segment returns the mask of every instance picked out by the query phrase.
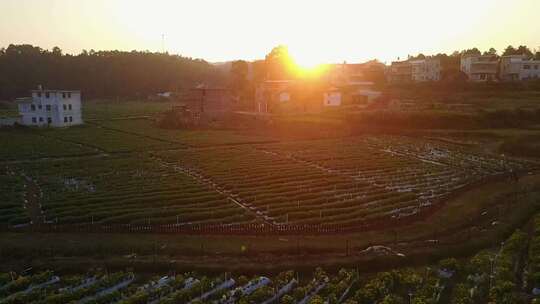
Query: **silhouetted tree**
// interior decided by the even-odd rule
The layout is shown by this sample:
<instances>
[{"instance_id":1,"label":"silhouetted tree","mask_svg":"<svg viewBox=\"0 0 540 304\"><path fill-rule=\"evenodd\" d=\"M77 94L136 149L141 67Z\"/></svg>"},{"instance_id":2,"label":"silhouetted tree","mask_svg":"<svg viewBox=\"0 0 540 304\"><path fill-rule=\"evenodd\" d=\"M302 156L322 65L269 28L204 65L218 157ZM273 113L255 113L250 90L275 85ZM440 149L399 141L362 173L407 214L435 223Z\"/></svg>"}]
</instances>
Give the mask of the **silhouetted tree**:
<instances>
[{"instance_id":1,"label":"silhouetted tree","mask_svg":"<svg viewBox=\"0 0 540 304\"><path fill-rule=\"evenodd\" d=\"M520 45L516 51L517 55L524 55L528 58L534 57L532 52L527 46L521 45Z\"/></svg>"},{"instance_id":2,"label":"silhouetted tree","mask_svg":"<svg viewBox=\"0 0 540 304\"><path fill-rule=\"evenodd\" d=\"M517 48L517 49L510 45L505 50L503 54L503 56L514 55L524 55L528 58L532 58L533 57L533 53L527 46L521 45Z\"/></svg>"},{"instance_id":3,"label":"silhouetted tree","mask_svg":"<svg viewBox=\"0 0 540 304\"><path fill-rule=\"evenodd\" d=\"M242 60L238 60L231 63L230 77L229 78L230 83L229 87L230 87L234 95L238 97L243 106L247 106L247 101L251 99L253 93L253 89L251 84L248 79L249 67L248 62Z\"/></svg>"},{"instance_id":4,"label":"silhouetted tree","mask_svg":"<svg viewBox=\"0 0 540 304\"><path fill-rule=\"evenodd\" d=\"M266 69L267 75L267 79L275 80L294 79L296 70L296 65L293 59L290 55L287 47L283 45L279 45L281 46L274 47L269 54L266 55L265 60Z\"/></svg>"},{"instance_id":5,"label":"silhouetted tree","mask_svg":"<svg viewBox=\"0 0 540 304\"><path fill-rule=\"evenodd\" d=\"M475 48L463 50L461 53L463 55L481 55L481 51L477 48L475 46Z\"/></svg>"},{"instance_id":6,"label":"silhouetted tree","mask_svg":"<svg viewBox=\"0 0 540 304\"><path fill-rule=\"evenodd\" d=\"M492 47L493 48L491 48L487 51L484 52L483 55L495 55L496 57L497 53L496 49Z\"/></svg>"}]
</instances>

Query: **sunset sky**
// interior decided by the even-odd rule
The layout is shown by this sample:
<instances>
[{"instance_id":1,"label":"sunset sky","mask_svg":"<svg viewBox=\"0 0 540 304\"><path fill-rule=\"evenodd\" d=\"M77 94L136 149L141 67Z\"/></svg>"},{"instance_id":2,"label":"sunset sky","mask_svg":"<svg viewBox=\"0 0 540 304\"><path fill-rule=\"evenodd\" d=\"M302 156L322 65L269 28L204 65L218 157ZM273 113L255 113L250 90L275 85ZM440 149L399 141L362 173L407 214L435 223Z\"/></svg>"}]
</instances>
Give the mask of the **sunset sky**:
<instances>
[{"instance_id":1,"label":"sunset sky","mask_svg":"<svg viewBox=\"0 0 540 304\"><path fill-rule=\"evenodd\" d=\"M540 26L538 22L540 0L399 0L355 1L277 0L269 1L247 0L180 0L176 1L158 0L149 1L129 0L0 0L0 48L12 44L30 43L49 49L57 45L67 53L78 53L83 49L108 50L112 49L161 51L163 34L165 51L201 58L214 62L238 59L252 60L262 58L276 45L285 44L298 62L304 65L333 62L358 62L374 58L387 62L409 54L447 52L476 46L482 50L494 47L500 51L510 44L514 45L525 44L532 48L540 47Z\"/></svg>"}]
</instances>

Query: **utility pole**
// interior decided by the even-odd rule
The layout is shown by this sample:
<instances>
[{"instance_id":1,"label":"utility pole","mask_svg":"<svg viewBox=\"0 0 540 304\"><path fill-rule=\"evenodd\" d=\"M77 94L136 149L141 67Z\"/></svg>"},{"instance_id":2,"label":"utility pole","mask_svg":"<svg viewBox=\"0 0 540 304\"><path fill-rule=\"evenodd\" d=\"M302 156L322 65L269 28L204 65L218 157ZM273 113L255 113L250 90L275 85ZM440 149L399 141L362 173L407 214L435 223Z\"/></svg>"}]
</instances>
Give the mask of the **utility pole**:
<instances>
[{"instance_id":1,"label":"utility pole","mask_svg":"<svg viewBox=\"0 0 540 304\"><path fill-rule=\"evenodd\" d=\"M165 48L164 44L165 36L166 35L162 34L162 51L163 55L165 52Z\"/></svg>"}]
</instances>

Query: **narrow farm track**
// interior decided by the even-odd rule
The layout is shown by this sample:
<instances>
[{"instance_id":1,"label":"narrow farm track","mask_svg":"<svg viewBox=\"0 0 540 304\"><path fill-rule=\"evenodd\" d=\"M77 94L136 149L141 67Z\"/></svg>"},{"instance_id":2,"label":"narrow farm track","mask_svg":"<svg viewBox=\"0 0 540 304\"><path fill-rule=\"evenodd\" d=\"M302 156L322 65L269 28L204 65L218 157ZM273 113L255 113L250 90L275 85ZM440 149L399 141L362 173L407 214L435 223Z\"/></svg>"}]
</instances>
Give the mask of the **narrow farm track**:
<instances>
[{"instance_id":1,"label":"narrow farm track","mask_svg":"<svg viewBox=\"0 0 540 304\"><path fill-rule=\"evenodd\" d=\"M29 176L23 175L24 177L26 187L25 200L27 211L28 209L28 214L33 224L40 224L44 223L44 218L40 203L41 192L39 186Z\"/></svg>"},{"instance_id":2,"label":"narrow farm track","mask_svg":"<svg viewBox=\"0 0 540 304\"><path fill-rule=\"evenodd\" d=\"M380 186L371 181L367 179L360 178L356 176L350 174L337 169L328 168L316 162L301 159L297 157L292 154L283 155L275 152L262 149L257 149L257 151L272 155L279 157L285 158L306 166L311 167L329 174L333 174L346 177L356 181L366 182L370 184L370 186L376 188L380 188Z\"/></svg>"},{"instance_id":3,"label":"narrow farm track","mask_svg":"<svg viewBox=\"0 0 540 304\"><path fill-rule=\"evenodd\" d=\"M53 136L49 136L42 134L37 133L39 134L38 135L44 138L57 140L72 144L89 148L95 151L95 153L100 154L105 154L108 152L97 146L85 143L67 139L65 138Z\"/></svg>"},{"instance_id":4,"label":"narrow farm track","mask_svg":"<svg viewBox=\"0 0 540 304\"><path fill-rule=\"evenodd\" d=\"M159 157L153 156L152 158L159 163L161 167L166 167L175 171L181 173L190 177L202 184L206 185L209 188L224 196L231 202L243 209L248 213L252 214L255 218L264 223L273 227L276 225L273 222L259 213L250 209L249 207L241 203L241 202L237 196L226 190L221 187L211 179L200 174L194 171L184 167L177 165L168 163Z\"/></svg>"},{"instance_id":5,"label":"narrow farm track","mask_svg":"<svg viewBox=\"0 0 540 304\"><path fill-rule=\"evenodd\" d=\"M176 142L157 137L151 136L146 135L135 132L132 132L116 128L109 127L95 122L87 122L88 124L96 126L100 128L126 134L135 136L148 139L154 140L171 144L178 144L180 143ZM189 147L190 146L186 144L182 144L184 145Z\"/></svg>"}]
</instances>

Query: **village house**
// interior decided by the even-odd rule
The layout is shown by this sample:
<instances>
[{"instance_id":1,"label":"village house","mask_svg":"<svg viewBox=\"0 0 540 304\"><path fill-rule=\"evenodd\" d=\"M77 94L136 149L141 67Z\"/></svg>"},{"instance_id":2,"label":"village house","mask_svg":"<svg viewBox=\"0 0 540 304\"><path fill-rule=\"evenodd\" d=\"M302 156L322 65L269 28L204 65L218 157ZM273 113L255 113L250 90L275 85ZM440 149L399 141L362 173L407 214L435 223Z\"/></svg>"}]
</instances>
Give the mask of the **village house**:
<instances>
[{"instance_id":1,"label":"village house","mask_svg":"<svg viewBox=\"0 0 540 304\"><path fill-rule=\"evenodd\" d=\"M328 82L330 86L323 94L323 105L326 107L332 107L344 105L366 105L374 100L382 94L374 88L375 84L372 77L377 74L384 75L384 65L380 63L371 62L360 64L347 64L347 63L332 65L328 74Z\"/></svg>"},{"instance_id":2,"label":"village house","mask_svg":"<svg viewBox=\"0 0 540 304\"><path fill-rule=\"evenodd\" d=\"M392 62L387 74L387 81L394 84L405 83L418 82L437 81L441 80L441 63L439 58L426 58L424 59L420 59L401 61L396 61Z\"/></svg>"},{"instance_id":3,"label":"village house","mask_svg":"<svg viewBox=\"0 0 540 304\"><path fill-rule=\"evenodd\" d=\"M502 81L518 81L534 79L540 79L540 60L529 60L526 56L522 55L510 55L508 56L502 56L500 60L500 71L499 76Z\"/></svg>"},{"instance_id":4,"label":"village house","mask_svg":"<svg viewBox=\"0 0 540 304\"><path fill-rule=\"evenodd\" d=\"M31 97L21 98L17 99L19 113L20 117L18 123L28 126L35 126L64 127L82 124L83 122L81 112L81 95L80 91L61 90L44 90L40 89L31 91L32 93Z\"/></svg>"},{"instance_id":5,"label":"village house","mask_svg":"<svg viewBox=\"0 0 540 304\"><path fill-rule=\"evenodd\" d=\"M275 111L279 106L291 101L292 87L295 81L289 80L267 80L258 84L256 88L255 97L255 111L261 113L270 113Z\"/></svg>"},{"instance_id":6,"label":"village house","mask_svg":"<svg viewBox=\"0 0 540 304\"><path fill-rule=\"evenodd\" d=\"M342 96L343 98L342 92L339 88L335 87L329 87L323 94L323 105L327 107L331 107L340 106L342 105Z\"/></svg>"},{"instance_id":7,"label":"village house","mask_svg":"<svg viewBox=\"0 0 540 304\"><path fill-rule=\"evenodd\" d=\"M412 82L412 66L410 61L395 61L391 63L389 69L388 67L387 80L388 82L394 84L404 83L408 83Z\"/></svg>"},{"instance_id":8,"label":"village house","mask_svg":"<svg viewBox=\"0 0 540 304\"><path fill-rule=\"evenodd\" d=\"M466 55L461 58L461 71L467 75L469 81L475 82L479 82L494 81L497 79L498 65L499 65L497 56L493 55Z\"/></svg>"},{"instance_id":9,"label":"village house","mask_svg":"<svg viewBox=\"0 0 540 304\"><path fill-rule=\"evenodd\" d=\"M210 119L210 120L222 118L233 111L237 100L232 95L229 89L213 87L213 88L201 85L189 90L181 99L181 103L197 118Z\"/></svg>"},{"instance_id":10,"label":"village house","mask_svg":"<svg viewBox=\"0 0 540 304\"><path fill-rule=\"evenodd\" d=\"M411 67L411 73L412 81L416 82L437 81L441 80L441 64L440 59L436 58L424 58L426 59L412 60L410 61Z\"/></svg>"}]
</instances>

